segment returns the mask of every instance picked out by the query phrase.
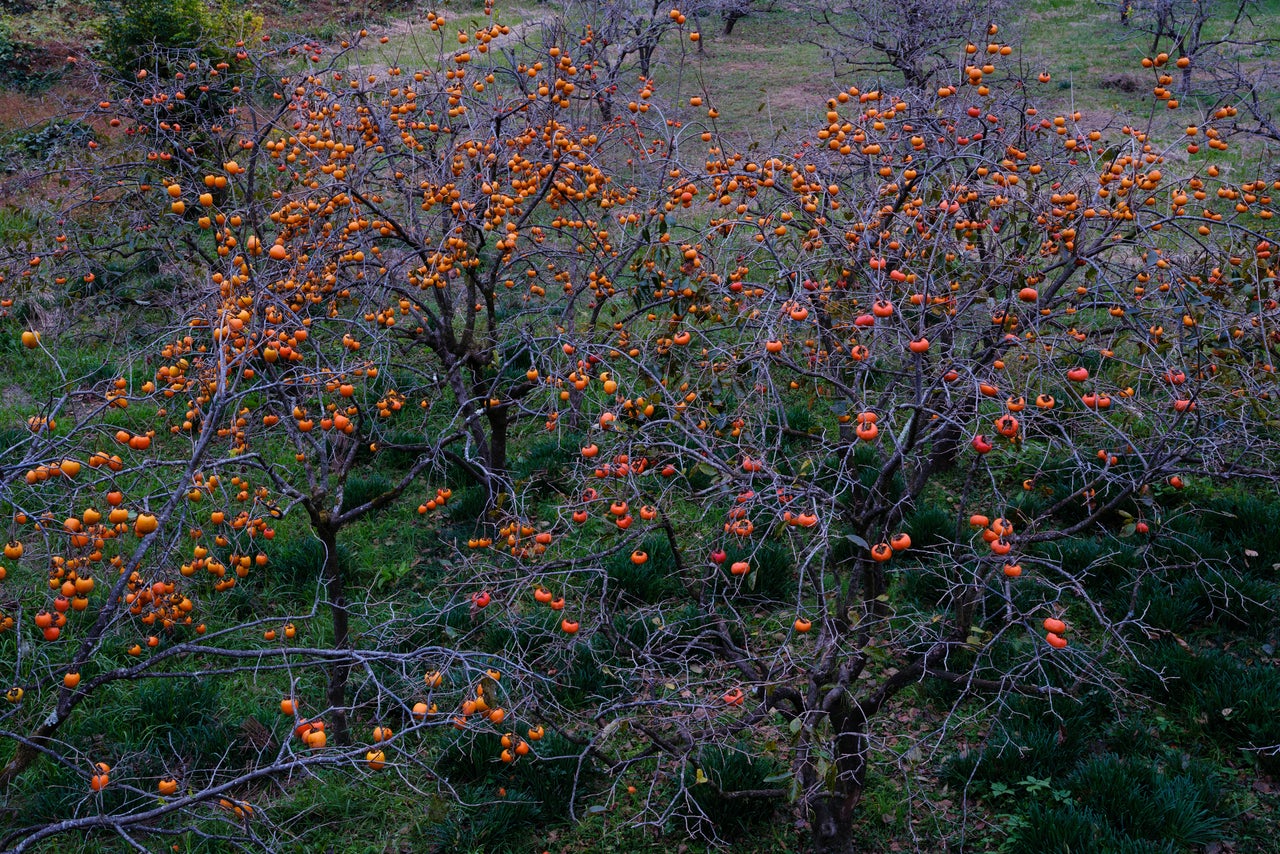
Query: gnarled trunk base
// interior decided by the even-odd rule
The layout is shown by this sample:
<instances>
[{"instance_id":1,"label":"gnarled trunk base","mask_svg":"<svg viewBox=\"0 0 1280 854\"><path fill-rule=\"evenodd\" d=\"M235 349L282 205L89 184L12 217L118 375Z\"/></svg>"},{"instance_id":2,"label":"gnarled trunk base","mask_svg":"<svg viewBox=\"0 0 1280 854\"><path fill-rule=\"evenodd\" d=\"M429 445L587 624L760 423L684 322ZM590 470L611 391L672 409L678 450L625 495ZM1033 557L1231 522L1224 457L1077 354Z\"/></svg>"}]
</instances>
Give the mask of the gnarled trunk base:
<instances>
[{"instance_id":1,"label":"gnarled trunk base","mask_svg":"<svg viewBox=\"0 0 1280 854\"><path fill-rule=\"evenodd\" d=\"M852 828L852 813L846 798L832 795L822 795L813 800L810 807L810 817L812 837L812 849L815 854L856 854Z\"/></svg>"}]
</instances>

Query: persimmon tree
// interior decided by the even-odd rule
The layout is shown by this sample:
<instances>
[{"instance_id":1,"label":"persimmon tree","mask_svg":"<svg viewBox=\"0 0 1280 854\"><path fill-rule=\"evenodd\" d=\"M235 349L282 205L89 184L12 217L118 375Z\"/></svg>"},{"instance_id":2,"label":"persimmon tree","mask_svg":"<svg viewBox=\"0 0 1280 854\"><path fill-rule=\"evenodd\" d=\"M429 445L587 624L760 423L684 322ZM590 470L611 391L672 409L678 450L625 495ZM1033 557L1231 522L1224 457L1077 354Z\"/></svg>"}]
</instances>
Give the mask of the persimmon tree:
<instances>
[{"instance_id":1,"label":"persimmon tree","mask_svg":"<svg viewBox=\"0 0 1280 854\"><path fill-rule=\"evenodd\" d=\"M738 22L754 13L767 10L771 11L776 8L776 4L770 3L763 6L759 6L751 0L723 0L717 3L714 10L721 18L723 22L723 36L730 36Z\"/></svg>"},{"instance_id":2,"label":"persimmon tree","mask_svg":"<svg viewBox=\"0 0 1280 854\"><path fill-rule=\"evenodd\" d=\"M53 329L24 331L25 358L49 360L58 389L0 463L10 549L3 586L15 701L0 720L7 786L23 782L37 759L79 772L87 806L80 817L16 828L0 848L94 828L148 838L186 828L267 849L288 843L288 831L246 796L259 780L335 767L396 774L413 793L459 799L442 746L476 752L513 775L563 770L568 814L614 802L639 824L713 829L728 805L792 803L820 851L852 850L855 812L900 709L928 682L956 696L939 730L901 736L937 745L976 697L995 710L1019 694L1062 704L1089 684L1116 685L1112 664L1158 632L1135 606L1139 588L1203 565L1168 566L1155 547L1168 505L1190 478L1274 478L1274 177L1235 174L1205 159L1226 145L1222 113L1165 142L1142 129L1040 107L1048 76L1024 78L994 25L899 89L846 87L830 96L816 128L788 149L740 151L718 128L714 91L689 100L698 121L682 122L645 75L622 111L601 110L630 83L609 68L621 51L550 25L551 38L524 41L485 20L461 24L430 13L423 55L386 68L363 31L331 50L312 43L242 43L225 68L195 59L138 75L92 114L116 134L85 153L40 245L9 250L1 286L12 300L102 277L101 258L145 259L177 282L153 329L99 372L65 368ZM125 747L114 763L64 734L75 714L118 683L195 682L197 677L274 690L266 736L243 768L180 757L158 770ZM447 534L425 584L381 591L354 582L342 554L380 555L353 533L373 513L403 513L402 526ZM319 541L318 585L281 603L224 604L274 570L276 530ZM1087 534L1126 564L1072 565L1055 543ZM644 26L686 28L690 10L657 5ZM1150 60L1161 111L1176 106L1159 56ZM480 498L446 524L444 509L464 488ZM732 757L756 782L743 788L721 773ZM208 86L226 97L202 113Z\"/></svg>"},{"instance_id":3,"label":"persimmon tree","mask_svg":"<svg viewBox=\"0 0 1280 854\"><path fill-rule=\"evenodd\" d=\"M636 105L633 82L637 77L652 81L661 48L663 61L679 68L685 54L694 47L701 53L705 34L698 29L699 21L705 16L722 15L729 30L729 21L744 17L750 4L725 3L720 0L696 0L686 3L673 3L660 0L608 0L604 2L578 2L570 0L558 14L543 21L544 41L558 45L575 56L593 84L578 92L576 99L594 99L604 122L611 121L624 105L633 111ZM628 101L619 102L620 95L628 95Z\"/></svg>"},{"instance_id":4,"label":"persimmon tree","mask_svg":"<svg viewBox=\"0 0 1280 854\"><path fill-rule=\"evenodd\" d=\"M869 764L886 737L884 713L923 682L946 683L962 700L980 694L999 706L1017 694L1062 702L1089 684L1114 685L1111 664L1157 633L1132 606L1139 584L1161 579L1166 569L1151 547L1167 503L1191 476L1272 481L1274 249L1267 236L1277 184L1251 175L1230 179L1196 155L1226 145L1212 121L1164 143L1133 127L1038 112L1035 95L1050 77L1022 79L992 25L986 44L961 46L964 64L941 73L936 90L844 90L827 103L826 121L792 153L737 154L710 122L673 131L685 153L695 137L707 144L706 161L669 171L668 199L653 215L661 238L632 267L635 276L607 343L570 342L598 360L587 398L594 427L582 446L578 485L557 515L542 560L488 577L513 635L538 637L527 601L553 608L570 647L531 646L530 672L562 675L576 662L607 662L608 680L581 708L547 695L543 706L621 781L640 768L658 772L636 820L662 825L677 815L702 814L713 795L746 802L790 797L811 826L816 851L847 851ZM1093 567L1070 565L1053 543L1094 535L1112 555L1137 554L1119 602L1098 595ZM702 772L715 751L739 751L783 768L748 790L722 790ZM525 517L498 530L504 552L537 528ZM623 725L648 747L640 753L606 747Z\"/></svg>"},{"instance_id":5,"label":"persimmon tree","mask_svg":"<svg viewBox=\"0 0 1280 854\"><path fill-rule=\"evenodd\" d=\"M580 69L556 46L489 49L510 31L485 23L458 31L431 13L438 52L417 57L417 68L370 72L365 32L331 54L314 44L238 44L233 64L180 54L119 84L119 100L103 99L93 116L124 135L111 147L92 147L68 174L88 177L49 218L69 226L45 256L38 250L12 257L11 288L23 300L78 278L91 284L105 258L161 259L163 272L181 280L156 339L127 352L129 374L94 384L61 370L54 341L28 329L21 342L60 372L63 398L52 400L6 469L6 503L14 509L13 619L25 638L30 610L47 645L38 658L18 657L12 677L16 707L3 736L14 746L0 781L11 786L43 755L67 767L83 765L92 792L106 788L110 776L57 741L77 707L114 682L320 669L328 682L319 713L330 718L338 752L297 755L290 739L242 774L192 767L180 774L186 793L156 810L134 797L81 821L18 830L22 844L86 827L145 834L256 779L365 758L372 771L384 767L376 748L351 732L352 707L373 701L413 730L447 725L417 698L497 684L501 671L469 665L466 652L356 648L351 621L374 622L388 604L350 590L340 537L353 522L419 493L421 476L442 476L447 463L481 489L487 508L514 501L506 450L510 429L563 393L540 378L537 365L570 360L562 336L597 313L642 240L633 208L665 152L645 139L637 120L585 124L596 108L573 97ZM200 606L268 567L276 523L299 515L321 546L319 598L299 611L263 612L208 630ZM324 608L332 622L322 646L302 647L299 626ZM113 569L110 593L94 604L92 571L103 561ZM449 675L425 679L414 663L425 656L457 665ZM50 608L33 563L50 561L49 590L71 589ZM139 457L128 459L93 449L113 432ZM323 726L295 720L312 750L327 747ZM488 696L487 721L503 720L491 689L460 700L465 708ZM452 490L442 486L417 509L424 515L447 503ZM34 520L43 542L23 551L19 531ZM121 642L130 660L90 676ZM65 425L71 395L94 402ZM361 673L355 700L347 695L351 673ZM476 612L487 604L477 593L466 600ZM49 521L76 508L59 531ZM302 705L290 698L288 715L298 719ZM81 609L97 621L76 626Z\"/></svg>"},{"instance_id":6,"label":"persimmon tree","mask_svg":"<svg viewBox=\"0 0 1280 854\"><path fill-rule=\"evenodd\" d=\"M1166 57L1169 66L1157 78L1156 86L1175 90L1179 97L1201 98L1216 115L1220 132L1275 142L1280 136L1276 131L1274 94L1277 71L1277 39L1257 20L1258 6L1255 2L1187 3L1176 0L1158 0L1154 2L1120 4L1122 23L1131 28L1148 54L1148 68L1157 58Z\"/></svg>"},{"instance_id":7,"label":"persimmon tree","mask_svg":"<svg viewBox=\"0 0 1280 854\"><path fill-rule=\"evenodd\" d=\"M578 69L558 48L548 47L543 61L511 63L511 53L488 52L488 42L508 34L496 25L441 39L440 52L401 85L402 69L392 68L385 83L356 69L308 75L293 88L284 115L308 116L278 136L267 131L245 174L284 174L271 196L280 204L257 220L246 214L248 252L266 265L253 270L243 258L238 273L214 275L225 316L251 323L255 304L270 327L257 342L247 338L244 354L265 360L254 388L261 394L265 440L285 418L297 452L293 471L262 454L239 457L241 464L260 466L274 494L303 508L326 553L325 575L337 647L348 645L345 593L338 561L338 534L351 522L396 500L425 469L450 461L483 487L490 506L508 494L507 440L530 395L551 396L535 364L573 319L574 302L606 288L638 244L624 217L615 230L604 227L605 212L630 204L639 190L597 165L602 156L646 158L643 146L622 122L589 129L577 116L592 109L573 100ZM345 500L343 485L364 452L419 455L388 489L360 500ZM345 742L345 666L335 663L329 687L339 742ZM270 221L279 227L270 249L256 233ZM548 291L565 307L553 311L546 302ZM223 246L236 239L228 227L219 238ZM236 331L214 325L213 333L234 336ZM375 389L356 397L358 381ZM336 216L351 218L335 229Z\"/></svg>"}]
</instances>

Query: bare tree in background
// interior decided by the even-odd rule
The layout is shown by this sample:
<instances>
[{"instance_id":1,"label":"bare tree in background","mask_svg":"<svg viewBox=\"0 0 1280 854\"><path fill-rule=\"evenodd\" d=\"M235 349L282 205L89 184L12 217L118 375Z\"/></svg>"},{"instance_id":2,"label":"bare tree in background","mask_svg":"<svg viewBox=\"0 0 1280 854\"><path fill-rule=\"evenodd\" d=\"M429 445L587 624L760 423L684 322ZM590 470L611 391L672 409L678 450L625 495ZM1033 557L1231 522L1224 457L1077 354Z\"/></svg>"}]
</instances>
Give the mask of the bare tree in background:
<instances>
[{"instance_id":1,"label":"bare tree in background","mask_svg":"<svg viewBox=\"0 0 1280 854\"><path fill-rule=\"evenodd\" d=\"M1112 4L1118 9L1121 23L1150 37L1149 53L1153 57L1166 52L1180 72L1178 91L1184 95L1190 92L1194 74L1204 68L1215 78L1214 70L1233 64L1243 57L1257 55L1259 49L1276 42L1274 37L1261 31L1250 15L1258 8L1257 0L1223 0L1204 2L1197 0L1122 0Z\"/></svg>"},{"instance_id":2,"label":"bare tree in background","mask_svg":"<svg viewBox=\"0 0 1280 854\"><path fill-rule=\"evenodd\" d=\"M925 89L949 60L949 50L961 42L978 40L1004 5L1002 0L832 0L819 5L812 18L820 28L812 39L824 47L838 73L844 71L900 74L905 85L913 89Z\"/></svg>"},{"instance_id":3,"label":"bare tree in background","mask_svg":"<svg viewBox=\"0 0 1280 854\"><path fill-rule=\"evenodd\" d=\"M1227 135L1243 134L1274 142L1280 141L1280 124L1276 117L1280 106L1276 94L1280 67L1276 53L1280 36L1263 28L1253 17L1260 4L1255 0L1121 0L1108 4L1118 9L1121 23L1147 38L1148 63L1158 70L1158 86L1173 87L1176 75L1176 93L1180 98L1199 93Z\"/></svg>"}]
</instances>

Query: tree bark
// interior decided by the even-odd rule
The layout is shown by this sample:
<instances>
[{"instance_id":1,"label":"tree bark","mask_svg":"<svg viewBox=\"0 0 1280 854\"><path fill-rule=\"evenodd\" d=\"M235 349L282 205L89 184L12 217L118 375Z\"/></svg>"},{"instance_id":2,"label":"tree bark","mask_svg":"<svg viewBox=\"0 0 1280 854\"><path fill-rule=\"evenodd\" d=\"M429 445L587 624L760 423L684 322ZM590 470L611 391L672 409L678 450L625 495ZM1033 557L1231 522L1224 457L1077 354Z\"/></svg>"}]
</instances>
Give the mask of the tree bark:
<instances>
[{"instance_id":1,"label":"tree bark","mask_svg":"<svg viewBox=\"0 0 1280 854\"><path fill-rule=\"evenodd\" d=\"M856 854L853 839L851 815L847 814L843 807L843 799L835 795L825 794L815 798L811 804L810 817L812 832L812 845L814 854Z\"/></svg>"},{"instance_id":2,"label":"tree bark","mask_svg":"<svg viewBox=\"0 0 1280 854\"><path fill-rule=\"evenodd\" d=\"M650 42L646 42L640 46L638 52L640 76L647 78L650 76L651 62L656 45Z\"/></svg>"},{"instance_id":3,"label":"tree bark","mask_svg":"<svg viewBox=\"0 0 1280 854\"><path fill-rule=\"evenodd\" d=\"M337 546L337 529L328 525L317 528L317 533L325 549L325 558L322 576L331 613L333 633L333 647L338 650L350 649L349 615L345 594L344 576L339 561ZM332 711L333 734L337 744L346 745L350 743L350 735L346 709L346 694L351 666L349 661L337 660L330 664L327 699Z\"/></svg>"},{"instance_id":4,"label":"tree bark","mask_svg":"<svg viewBox=\"0 0 1280 854\"><path fill-rule=\"evenodd\" d=\"M488 466L494 474L500 475L507 470L508 438L510 420L504 407L494 407L489 409L487 417L490 429Z\"/></svg>"},{"instance_id":5,"label":"tree bark","mask_svg":"<svg viewBox=\"0 0 1280 854\"><path fill-rule=\"evenodd\" d=\"M867 736L867 712L862 706L854 702L848 693L848 682L856 678L861 668L851 663L841 669L838 686L824 690L819 707L826 715L831 730L828 736L819 736L818 726L803 727L793 766L797 781L805 795L803 805L810 829L810 847L814 854L853 854L856 850L853 829L854 815L865 788L869 744ZM788 697L798 714L804 714L803 702L797 693ZM822 756L831 757L834 768L823 768ZM816 749L815 740L826 737L826 749ZM811 679L826 680L831 674L811 674Z\"/></svg>"}]
</instances>

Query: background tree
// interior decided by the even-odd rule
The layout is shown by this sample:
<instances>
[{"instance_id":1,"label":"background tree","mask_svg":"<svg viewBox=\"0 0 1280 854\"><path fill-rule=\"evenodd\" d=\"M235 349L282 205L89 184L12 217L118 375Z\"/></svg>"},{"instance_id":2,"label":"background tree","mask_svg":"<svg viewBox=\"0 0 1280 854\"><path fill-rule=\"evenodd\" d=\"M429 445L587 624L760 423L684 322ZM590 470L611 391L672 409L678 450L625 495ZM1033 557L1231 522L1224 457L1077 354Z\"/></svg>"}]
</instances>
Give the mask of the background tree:
<instances>
[{"instance_id":1,"label":"background tree","mask_svg":"<svg viewBox=\"0 0 1280 854\"><path fill-rule=\"evenodd\" d=\"M1004 5L996 0L909 0L905 3L881 2L834 2L820 5L813 14L813 22L819 26L817 43L824 48L838 76L849 72L899 75L903 84L912 89L925 89L931 86L935 77L955 61L954 50L964 42L979 42L989 24L1001 17Z\"/></svg>"},{"instance_id":2,"label":"background tree","mask_svg":"<svg viewBox=\"0 0 1280 854\"><path fill-rule=\"evenodd\" d=\"M1266 35L1258 33L1251 13L1257 10L1257 3L1252 0L1231 0L1227 2L1184 2L1180 0L1146 0L1146 2L1130 2L1122 5L1122 23L1149 36L1151 57L1164 52L1171 57L1179 71L1178 91L1183 95L1190 94L1194 72L1198 68L1210 69L1221 61L1230 62L1239 53L1268 42Z\"/></svg>"}]
</instances>

